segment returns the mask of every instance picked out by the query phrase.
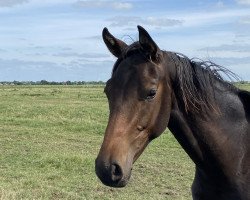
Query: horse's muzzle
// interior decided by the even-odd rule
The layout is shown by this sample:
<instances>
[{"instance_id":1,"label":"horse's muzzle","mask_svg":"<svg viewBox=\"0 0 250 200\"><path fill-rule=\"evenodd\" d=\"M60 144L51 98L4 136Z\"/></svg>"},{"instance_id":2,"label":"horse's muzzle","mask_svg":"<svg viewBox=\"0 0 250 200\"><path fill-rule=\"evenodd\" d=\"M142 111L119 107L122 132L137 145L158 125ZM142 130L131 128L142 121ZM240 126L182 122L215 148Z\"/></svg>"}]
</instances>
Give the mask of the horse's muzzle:
<instances>
[{"instance_id":1,"label":"horse's muzzle","mask_svg":"<svg viewBox=\"0 0 250 200\"><path fill-rule=\"evenodd\" d=\"M95 170L98 177L101 181L104 184L111 187L123 187L127 185L128 179L125 178L123 171L121 166L116 162L115 161L110 164L106 162L101 160L102 159L97 158L95 162Z\"/></svg>"}]
</instances>

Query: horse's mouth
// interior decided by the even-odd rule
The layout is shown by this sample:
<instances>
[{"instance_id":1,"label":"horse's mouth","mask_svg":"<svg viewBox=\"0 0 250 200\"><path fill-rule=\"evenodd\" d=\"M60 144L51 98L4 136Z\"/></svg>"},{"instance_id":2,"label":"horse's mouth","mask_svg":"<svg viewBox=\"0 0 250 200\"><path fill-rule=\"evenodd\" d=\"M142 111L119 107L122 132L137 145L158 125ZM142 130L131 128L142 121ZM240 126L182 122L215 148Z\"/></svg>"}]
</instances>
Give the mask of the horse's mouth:
<instances>
[{"instance_id":1,"label":"horse's mouth","mask_svg":"<svg viewBox=\"0 0 250 200\"><path fill-rule=\"evenodd\" d=\"M113 181L113 180L109 178L105 178L105 177L103 178L99 176L98 176L102 183L107 186L116 188L120 188L125 187L128 183L130 179L131 173L130 171L130 174L128 176L124 177L120 180L116 181Z\"/></svg>"}]
</instances>

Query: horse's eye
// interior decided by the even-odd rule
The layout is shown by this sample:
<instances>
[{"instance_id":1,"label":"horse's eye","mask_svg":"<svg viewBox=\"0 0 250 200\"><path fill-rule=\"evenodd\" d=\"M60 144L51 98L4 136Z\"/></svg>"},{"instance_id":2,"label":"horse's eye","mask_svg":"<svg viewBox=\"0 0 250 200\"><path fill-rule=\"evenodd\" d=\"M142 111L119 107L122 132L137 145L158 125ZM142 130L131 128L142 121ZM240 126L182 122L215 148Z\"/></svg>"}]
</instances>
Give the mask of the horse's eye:
<instances>
[{"instance_id":1,"label":"horse's eye","mask_svg":"<svg viewBox=\"0 0 250 200\"><path fill-rule=\"evenodd\" d=\"M152 99L156 96L157 90L158 89L152 89L148 92L146 100L147 99L148 100Z\"/></svg>"}]
</instances>

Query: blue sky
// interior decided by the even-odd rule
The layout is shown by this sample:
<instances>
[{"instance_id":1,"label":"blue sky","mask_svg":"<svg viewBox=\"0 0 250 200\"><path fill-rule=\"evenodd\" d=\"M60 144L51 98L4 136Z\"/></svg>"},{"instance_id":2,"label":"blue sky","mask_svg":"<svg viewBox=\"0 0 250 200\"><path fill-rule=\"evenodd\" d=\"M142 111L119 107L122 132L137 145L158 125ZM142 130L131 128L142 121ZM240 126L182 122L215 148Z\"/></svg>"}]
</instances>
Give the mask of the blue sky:
<instances>
[{"instance_id":1,"label":"blue sky","mask_svg":"<svg viewBox=\"0 0 250 200\"><path fill-rule=\"evenodd\" d=\"M228 68L236 73L244 80L250 81L250 0L165 0L111 1L99 0L95 1L75 0L0 0L0 81L26 81L30 80L35 81L44 79L51 81L77 81L81 80L88 81L106 81L110 76L115 58L108 52L101 38L102 29L107 26L112 34L129 43L138 39L137 24L141 25L146 28L161 49L183 53L191 58L196 57L207 60L211 60Z\"/></svg>"}]
</instances>

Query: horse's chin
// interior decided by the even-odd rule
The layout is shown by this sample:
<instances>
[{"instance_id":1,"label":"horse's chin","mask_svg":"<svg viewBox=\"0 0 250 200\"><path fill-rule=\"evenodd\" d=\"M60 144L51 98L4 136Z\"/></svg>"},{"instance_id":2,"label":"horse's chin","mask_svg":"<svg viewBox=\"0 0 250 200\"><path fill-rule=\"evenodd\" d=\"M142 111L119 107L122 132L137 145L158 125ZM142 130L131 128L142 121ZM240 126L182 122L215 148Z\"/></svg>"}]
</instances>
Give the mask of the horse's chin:
<instances>
[{"instance_id":1,"label":"horse's chin","mask_svg":"<svg viewBox=\"0 0 250 200\"><path fill-rule=\"evenodd\" d=\"M131 171L130 170L129 174L124 176L120 181L116 182L111 182L103 181L101 178L101 181L104 185L115 188L121 188L125 187L128 183L130 179L131 175Z\"/></svg>"},{"instance_id":2,"label":"horse's chin","mask_svg":"<svg viewBox=\"0 0 250 200\"><path fill-rule=\"evenodd\" d=\"M128 184L129 180L122 180L117 183L107 184L104 183L105 185L110 187L117 188L122 188L126 186Z\"/></svg>"}]
</instances>

